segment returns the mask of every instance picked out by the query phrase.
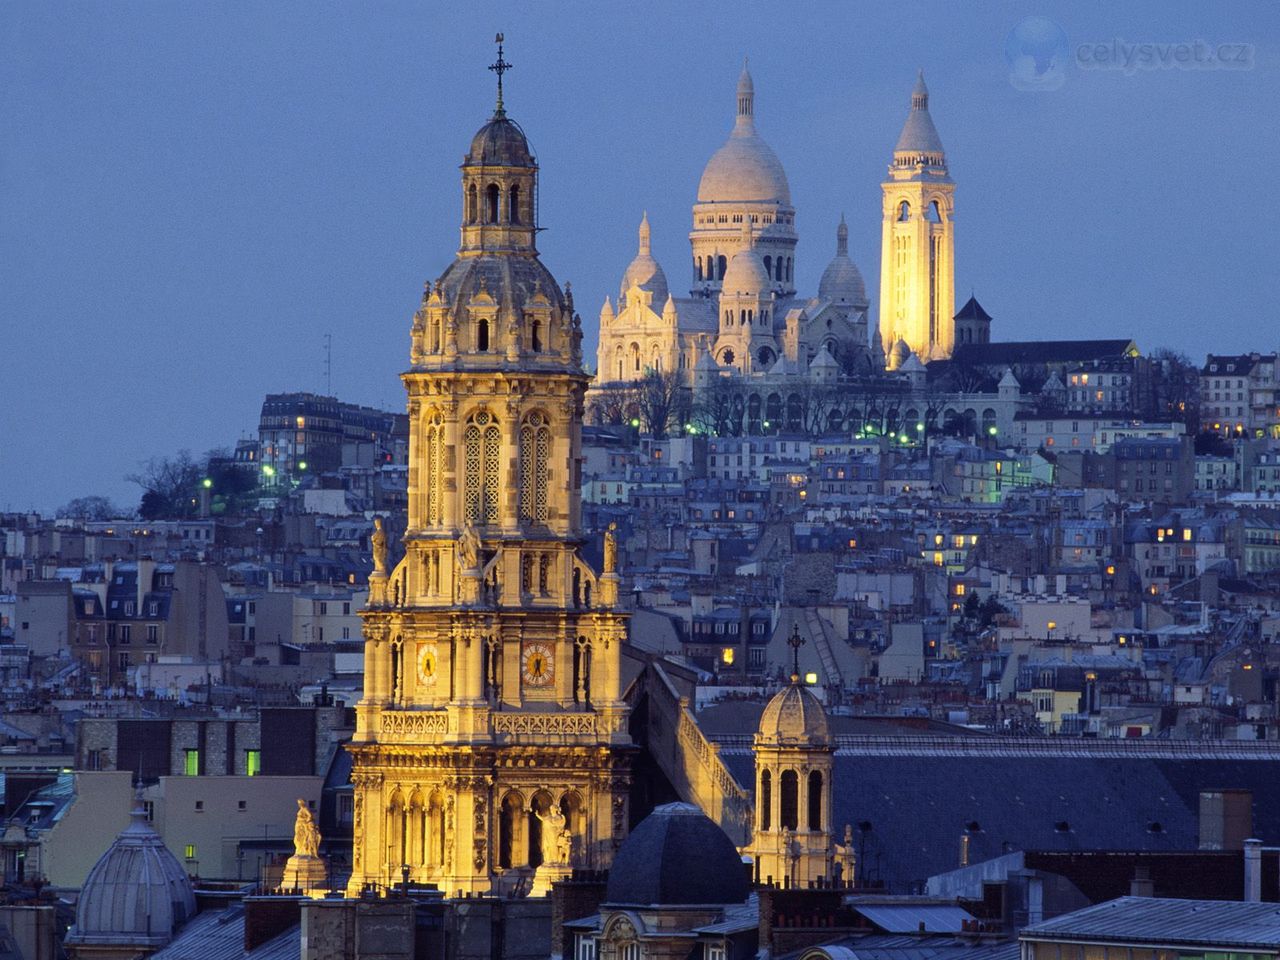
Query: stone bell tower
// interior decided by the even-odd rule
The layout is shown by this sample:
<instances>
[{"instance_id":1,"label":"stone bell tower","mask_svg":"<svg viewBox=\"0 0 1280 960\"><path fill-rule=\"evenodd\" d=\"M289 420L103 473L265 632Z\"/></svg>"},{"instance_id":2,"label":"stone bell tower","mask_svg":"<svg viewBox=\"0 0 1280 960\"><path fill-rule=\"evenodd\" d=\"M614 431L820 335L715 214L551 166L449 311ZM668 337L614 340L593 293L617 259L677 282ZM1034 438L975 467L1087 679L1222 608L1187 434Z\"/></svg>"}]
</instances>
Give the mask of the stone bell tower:
<instances>
[{"instance_id":1,"label":"stone bell tower","mask_svg":"<svg viewBox=\"0 0 1280 960\"><path fill-rule=\"evenodd\" d=\"M605 537L603 570L598 573L583 560L579 476L583 397L588 379L581 366L581 328L569 294L542 264L536 251L538 166L521 127L505 114L501 77L510 67L498 47L498 100L491 119L476 133L462 164L462 239L454 262L426 290L412 326L410 368L401 376L408 394L410 460L405 558L388 570L384 535L375 534L369 602L364 617L365 681L353 742L354 848L349 894L409 879L437 883L445 894L528 891L538 865L607 867L626 830L631 746L621 694L620 652L626 636L626 615L617 608L616 548L611 531Z\"/></svg>"},{"instance_id":2,"label":"stone bell tower","mask_svg":"<svg viewBox=\"0 0 1280 960\"><path fill-rule=\"evenodd\" d=\"M754 741L757 782L752 840L747 852L754 858L756 881L786 888L830 884L834 873L831 828L832 775L834 744L822 703L802 685L797 658L789 683L766 704ZM797 630L788 642L796 652L803 642Z\"/></svg>"},{"instance_id":3,"label":"stone bell tower","mask_svg":"<svg viewBox=\"0 0 1280 960\"><path fill-rule=\"evenodd\" d=\"M913 90L909 114L894 150L887 180L882 185L882 238L879 322L883 348L891 368L895 368L894 347L900 340L923 362L950 357L954 347L954 184L949 174L944 149L929 112L929 96L922 71Z\"/></svg>"}]
</instances>

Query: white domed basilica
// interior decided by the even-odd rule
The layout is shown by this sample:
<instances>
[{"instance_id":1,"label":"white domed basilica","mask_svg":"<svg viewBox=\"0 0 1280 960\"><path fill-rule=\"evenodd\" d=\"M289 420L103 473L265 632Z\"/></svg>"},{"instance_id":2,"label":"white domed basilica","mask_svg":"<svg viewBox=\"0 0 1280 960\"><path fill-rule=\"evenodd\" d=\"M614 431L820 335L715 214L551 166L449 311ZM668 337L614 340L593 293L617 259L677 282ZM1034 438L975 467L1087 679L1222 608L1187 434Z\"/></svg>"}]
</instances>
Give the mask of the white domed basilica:
<instances>
[{"instance_id":1,"label":"white domed basilica","mask_svg":"<svg viewBox=\"0 0 1280 960\"><path fill-rule=\"evenodd\" d=\"M607 298L601 311L595 396L642 380L649 371L672 372L696 395L719 378L737 379L750 390L783 388L804 381L833 383L840 379L880 375L907 351L927 362L949 356L952 292L947 288L952 279L951 194L941 145L928 114L922 79L913 93L912 107L885 184L884 238L891 298L880 306L892 315L883 337L869 318L870 301L863 273L848 255L848 226L840 216L833 257L824 268L816 295L801 295L794 283L798 237L789 184L781 161L756 128L753 80L744 65L737 87L735 124L726 142L712 155L703 172L692 212L690 286L687 297L671 292L664 270L651 254L649 218L642 218L637 255L623 274L616 304ZM920 129L931 131L930 150L917 149ZM907 146L920 157L906 158Z\"/></svg>"}]
</instances>

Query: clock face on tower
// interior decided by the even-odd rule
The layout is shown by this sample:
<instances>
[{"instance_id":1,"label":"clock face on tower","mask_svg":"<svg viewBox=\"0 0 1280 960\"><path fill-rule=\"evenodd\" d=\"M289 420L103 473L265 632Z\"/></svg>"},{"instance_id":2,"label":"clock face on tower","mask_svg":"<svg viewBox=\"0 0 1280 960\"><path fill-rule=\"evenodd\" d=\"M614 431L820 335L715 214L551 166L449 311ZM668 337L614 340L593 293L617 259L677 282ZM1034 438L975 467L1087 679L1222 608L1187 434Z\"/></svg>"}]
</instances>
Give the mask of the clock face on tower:
<instances>
[{"instance_id":1,"label":"clock face on tower","mask_svg":"<svg viewBox=\"0 0 1280 960\"><path fill-rule=\"evenodd\" d=\"M419 684L429 686L435 683L437 678L437 652L434 644L423 644L419 646L417 657L417 676Z\"/></svg>"},{"instance_id":2,"label":"clock face on tower","mask_svg":"<svg viewBox=\"0 0 1280 960\"><path fill-rule=\"evenodd\" d=\"M547 687L554 681L554 658L552 646L542 642L531 642L523 646L521 662L523 683L533 687Z\"/></svg>"}]
</instances>

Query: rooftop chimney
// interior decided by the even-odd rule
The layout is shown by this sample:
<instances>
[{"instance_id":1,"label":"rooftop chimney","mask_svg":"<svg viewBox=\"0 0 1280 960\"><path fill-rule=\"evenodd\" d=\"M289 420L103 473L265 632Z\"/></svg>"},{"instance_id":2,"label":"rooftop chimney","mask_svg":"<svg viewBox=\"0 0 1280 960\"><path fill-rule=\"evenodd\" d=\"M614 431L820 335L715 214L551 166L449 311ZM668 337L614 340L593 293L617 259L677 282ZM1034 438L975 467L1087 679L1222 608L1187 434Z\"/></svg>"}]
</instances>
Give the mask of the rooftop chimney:
<instances>
[{"instance_id":1,"label":"rooftop chimney","mask_svg":"<svg viewBox=\"0 0 1280 960\"><path fill-rule=\"evenodd\" d=\"M1244 847L1244 900L1250 902L1261 902L1261 868L1262 840L1250 838L1243 841Z\"/></svg>"},{"instance_id":2,"label":"rooftop chimney","mask_svg":"<svg viewBox=\"0 0 1280 960\"><path fill-rule=\"evenodd\" d=\"M1253 834L1252 813L1252 794L1249 790L1228 789L1201 791L1199 807L1199 850L1243 850L1244 840Z\"/></svg>"},{"instance_id":3,"label":"rooftop chimney","mask_svg":"<svg viewBox=\"0 0 1280 960\"><path fill-rule=\"evenodd\" d=\"M1142 865L1134 867L1134 874L1130 886L1130 896L1137 897L1154 897L1154 884L1150 876L1150 871L1147 866Z\"/></svg>"}]
</instances>

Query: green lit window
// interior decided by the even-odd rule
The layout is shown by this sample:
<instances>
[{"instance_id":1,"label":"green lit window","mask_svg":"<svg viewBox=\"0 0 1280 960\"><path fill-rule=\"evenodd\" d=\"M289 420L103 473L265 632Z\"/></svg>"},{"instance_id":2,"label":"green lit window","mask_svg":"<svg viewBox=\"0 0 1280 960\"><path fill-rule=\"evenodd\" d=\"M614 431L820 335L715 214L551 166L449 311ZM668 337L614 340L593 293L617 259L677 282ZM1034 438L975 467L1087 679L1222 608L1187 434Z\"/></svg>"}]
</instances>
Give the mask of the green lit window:
<instances>
[{"instance_id":1,"label":"green lit window","mask_svg":"<svg viewBox=\"0 0 1280 960\"><path fill-rule=\"evenodd\" d=\"M255 749L245 750L245 774L248 776L256 776L261 774L261 755L260 750Z\"/></svg>"},{"instance_id":2,"label":"green lit window","mask_svg":"<svg viewBox=\"0 0 1280 960\"><path fill-rule=\"evenodd\" d=\"M193 844L186 844L184 850L184 857L188 860L194 860L196 856L196 846Z\"/></svg>"},{"instance_id":3,"label":"green lit window","mask_svg":"<svg viewBox=\"0 0 1280 960\"><path fill-rule=\"evenodd\" d=\"M200 755L198 749L186 749L184 752L184 775L189 776L198 776L200 773Z\"/></svg>"}]
</instances>

